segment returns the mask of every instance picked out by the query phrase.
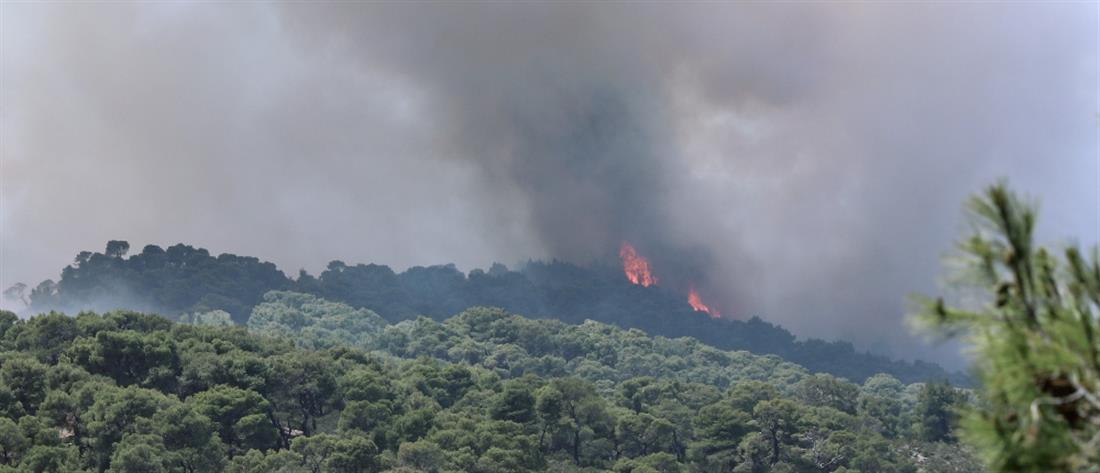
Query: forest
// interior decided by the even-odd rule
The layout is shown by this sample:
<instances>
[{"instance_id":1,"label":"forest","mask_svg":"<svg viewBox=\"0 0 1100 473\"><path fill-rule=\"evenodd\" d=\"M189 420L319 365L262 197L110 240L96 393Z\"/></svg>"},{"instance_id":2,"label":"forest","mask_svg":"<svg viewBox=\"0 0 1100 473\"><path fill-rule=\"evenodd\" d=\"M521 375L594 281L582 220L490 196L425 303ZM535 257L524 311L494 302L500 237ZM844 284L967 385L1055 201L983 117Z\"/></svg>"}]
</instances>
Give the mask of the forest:
<instances>
[{"instance_id":1,"label":"forest","mask_svg":"<svg viewBox=\"0 0 1100 473\"><path fill-rule=\"evenodd\" d=\"M971 401L969 392L941 383L903 384L891 375L876 375L859 384L804 369L775 357L718 350L688 338L668 339L595 322L578 325L519 317L499 309L472 308L441 323L424 317L391 325L374 313L300 293L270 292L254 310L246 328L235 326L223 310L189 315L184 323L134 312L44 314L25 321L3 312L0 378L0 459L9 471L332 472L413 471L435 472L606 471L624 472L753 471L974 471L976 459L957 443L952 427L955 408Z\"/></svg>"},{"instance_id":2,"label":"forest","mask_svg":"<svg viewBox=\"0 0 1100 473\"><path fill-rule=\"evenodd\" d=\"M887 372L849 378L812 368L776 353L719 346L699 337L654 333L613 320L528 317L505 308L473 305L444 318L431 311L470 303L461 297L476 294L490 301L533 304L540 299L510 296L509 287L529 285L528 295L552 287L554 271L572 271L578 279L599 273L559 263L534 265L523 273L498 267L463 278L452 268L416 269L397 275L379 267L332 264L322 276L288 280L269 263L179 246L124 258L126 243L112 242L104 254L82 254L58 284L40 284L30 295L32 304L61 303L102 295L105 288L122 288L178 310L165 316L132 310L47 312L26 319L0 311L0 471L25 472L589 472L946 472L1003 471L1095 472L1100 464L1100 401L1096 400L1100 359L1095 317L1100 303L1100 258L1069 246L1061 256L1034 243L1035 208L999 184L968 204L976 231L959 245L971 287L984 290L990 303L975 308L934 297L919 298L916 318L935 334L966 337L976 350L974 386L957 386L945 379L904 380ZM162 274L135 288L136 274ZM378 312L364 306L373 301L391 301ZM158 285L188 273L187 284ZM380 277L382 283L367 286L358 278ZM201 287L221 290L194 300ZM752 325L729 323L729 332Z\"/></svg>"},{"instance_id":3,"label":"forest","mask_svg":"<svg viewBox=\"0 0 1100 473\"><path fill-rule=\"evenodd\" d=\"M464 274L451 265L414 267L398 274L385 265L331 262L318 277L302 271L292 280L271 263L226 253L213 257L207 250L179 244L164 249L150 244L128 258L129 242L111 240L103 252L80 252L72 264L63 269L59 281L45 280L17 298L26 298L32 312L131 309L160 313L169 316L222 309L235 323L244 325L268 291L291 290L374 311L390 323L425 316L440 321L473 306L497 307L530 317L554 319L573 324L593 320L668 337L691 337L717 348L776 355L807 368L860 382L878 373L888 373L906 383L946 379L959 386L971 383L965 373L949 372L930 362L896 360L867 352L859 352L847 341L799 340L787 330L756 317L747 320L715 319L692 309L679 294L658 286L645 287L629 283L620 268L609 264L584 267L561 261L525 263L520 270L511 270L500 263Z\"/></svg>"},{"instance_id":4,"label":"forest","mask_svg":"<svg viewBox=\"0 0 1100 473\"><path fill-rule=\"evenodd\" d=\"M1100 1L403 0L0 0L0 473L1100 473Z\"/></svg>"}]
</instances>

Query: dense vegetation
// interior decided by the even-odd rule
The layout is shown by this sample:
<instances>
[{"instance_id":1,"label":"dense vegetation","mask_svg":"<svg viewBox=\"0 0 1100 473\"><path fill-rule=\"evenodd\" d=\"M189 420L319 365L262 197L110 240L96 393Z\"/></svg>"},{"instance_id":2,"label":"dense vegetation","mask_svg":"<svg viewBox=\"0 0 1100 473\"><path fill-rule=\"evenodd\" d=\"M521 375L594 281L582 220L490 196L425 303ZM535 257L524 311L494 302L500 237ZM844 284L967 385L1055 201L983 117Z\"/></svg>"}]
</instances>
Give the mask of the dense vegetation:
<instances>
[{"instance_id":1,"label":"dense vegetation","mask_svg":"<svg viewBox=\"0 0 1100 473\"><path fill-rule=\"evenodd\" d=\"M953 441L953 412L969 395L945 384L903 384L889 375L874 375L859 386L823 373L814 375L777 357L722 351L690 339L668 339L594 322L578 325L522 318L497 309L473 308L441 323L424 317L391 325L370 311L300 293L271 292L253 309L247 329L233 325L226 311L187 314L188 325L134 312L84 313L74 317L53 313L19 321L11 312L0 313L0 471L226 472L521 472L525 471L710 472L960 472L976 470L973 460Z\"/></svg>"},{"instance_id":2,"label":"dense vegetation","mask_svg":"<svg viewBox=\"0 0 1100 473\"><path fill-rule=\"evenodd\" d=\"M984 457L995 471L1100 472L1100 253L1094 246L1090 260L1075 246L1066 247L1062 257L1033 243L1037 209L1011 192L1003 184L990 187L983 196L972 199L969 206L975 225L975 233L961 244L963 268L958 279L960 286L970 290L955 308L941 299L924 301L923 321L951 335L965 334L979 354L977 367L982 383L982 401L966 415L965 437L980 448Z\"/></svg>"},{"instance_id":3,"label":"dense vegetation","mask_svg":"<svg viewBox=\"0 0 1100 473\"><path fill-rule=\"evenodd\" d=\"M274 267L250 258L201 256L165 274L267 274L277 290L252 294L267 285L244 282L205 301L248 293L229 305L176 299L191 309L166 318L129 311L83 312L74 317L54 312L24 320L0 310L0 472L512 472L534 471L577 472L958 472L989 471L1100 473L1100 249L1088 257L1071 245L1060 256L1033 243L1035 208L998 184L970 203L976 233L961 243L961 270L951 299L920 299L920 320L948 336L966 336L976 349L977 391L958 389L943 381L907 384L886 373L853 382L772 356L725 350L691 337L670 338L595 320L580 322L526 318L498 308L471 307L447 319L434 315L430 304L411 311L429 316L380 316L363 301L392 301L389 310L400 313L404 296L371 292L386 284L360 284L380 267L332 265L320 278L285 279ZM513 272L500 267L458 279L467 287L479 278L505 278L536 288L547 288L537 269L568 269L575 281L600 272L556 263ZM112 242L103 255L88 254L64 276L87 283L78 267L125 266L125 242ZM394 277L417 274L420 287L446 292L437 268L418 268ZM148 282L150 305L190 292ZM35 301L66 301L60 285L43 284L30 295ZM662 293L627 287L659 302ZM351 300L351 304L318 296L327 291ZM244 318L221 308L250 307ZM83 289L111 287L94 281Z\"/></svg>"},{"instance_id":4,"label":"dense vegetation","mask_svg":"<svg viewBox=\"0 0 1100 473\"><path fill-rule=\"evenodd\" d=\"M582 267L562 262L529 262L516 272L496 263L488 271L474 270L464 275L452 265L412 268L399 274L384 265L349 265L335 260L317 277L301 271L297 279L289 279L271 263L224 253L214 258L208 251L179 244L165 249L149 244L140 253L125 257L129 244L113 240L103 253L82 252L71 265L64 269L59 282L45 281L30 291L29 300L32 312L127 309L159 312L168 315L225 310L237 324L244 324L265 293L274 290L293 290L373 310L391 323L423 316L440 321L471 306L492 306L534 317L552 318L577 325L589 319L669 337L690 336L717 348L773 354L817 372L829 373L859 382L877 373L888 373L907 383L946 378L961 386L969 383L964 375L948 373L934 363L894 361L882 356L857 352L849 342L813 340L798 341L789 331L756 318L745 321L713 319L690 308L683 295L658 287L642 287L629 283L618 268L607 266Z\"/></svg>"}]
</instances>

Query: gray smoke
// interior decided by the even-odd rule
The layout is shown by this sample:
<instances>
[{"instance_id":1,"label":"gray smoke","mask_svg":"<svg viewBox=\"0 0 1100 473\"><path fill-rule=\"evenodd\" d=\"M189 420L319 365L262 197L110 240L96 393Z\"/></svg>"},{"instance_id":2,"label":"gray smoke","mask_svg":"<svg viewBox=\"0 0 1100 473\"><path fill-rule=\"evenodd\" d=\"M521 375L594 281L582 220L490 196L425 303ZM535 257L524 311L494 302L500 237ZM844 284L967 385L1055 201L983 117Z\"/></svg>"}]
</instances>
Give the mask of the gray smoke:
<instances>
[{"instance_id":1,"label":"gray smoke","mask_svg":"<svg viewBox=\"0 0 1100 473\"><path fill-rule=\"evenodd\" d=\"M539 256L582 262L613 258L624 239L651 258L664 281L680 288L693 281L708 300L735 317L760 315L805 336L840 337L892 355L956 359L916 341L901 328L905 295L935 291L939 260L962 230L959 207L966 196L1001 175L1043 200L1045 236L1100 241L1097 124L1097 5L699 4L285 3L275 5L89 4L3 5L0 284L49 278L77 252L119 237L135 244L184 242L274 260L285 270L320 269L327 260L372 261L401 267L454 261L466 269Z\"/></svg>"},{"instance_id":2,"label":"gray smoke","mask_svg":"<svg viewBox=\"0 0 1100 473\"><path fill-rule=\"evenodd\" d=\"M677 183L667 177L683 172L673 164L680 154L675 145L675 122L668 95L671 78L667 70L678 51L646 34L659 29L657 11L550 5L447 6L426 4L376 7L348 4L319 9L291 3L283 12L289 32L305 39L308 49L335 48L341 56L360 63L363 70L390 70L415 82L433 103L430 112L440 125L440 155L473 162L495 199L518 202L529 220L530 235L550 256L578 262L614 257L622 241L630 241L656 261L666 281L675 282L675 275L710 269L696 264L706 247L682 243L671 231L667 197ZM676 24L675 34L684 33L683 24ZM515 218L504 211L497 218Z\"/></svg>"}]
</instances>

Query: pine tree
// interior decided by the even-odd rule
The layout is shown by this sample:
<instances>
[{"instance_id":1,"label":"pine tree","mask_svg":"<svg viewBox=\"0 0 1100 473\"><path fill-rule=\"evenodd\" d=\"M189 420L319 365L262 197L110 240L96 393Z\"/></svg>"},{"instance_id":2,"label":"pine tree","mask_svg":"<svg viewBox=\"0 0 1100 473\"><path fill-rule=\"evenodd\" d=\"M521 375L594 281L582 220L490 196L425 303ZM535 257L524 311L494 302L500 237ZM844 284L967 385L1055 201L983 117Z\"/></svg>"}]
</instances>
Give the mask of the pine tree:
<instances>
[{"instance_id":1,"label":"pine tree","mask_svg":"<svg viewBox=\"0 0 1100 473\"><path fill-rule=\"evenodd\" d=\"M921 313L917 319L945 335L966 337L974 347L982 400L964 416L962 437L977 446L992 471L1100 472L1100 330L1100 258L1095 247L1087 260L1075 246L1064 250L1061 256L1033 244L1037 206L1011 192L1004 183L998 183L970 201L968 207L974 226L973 234L960 244L962 262L957 281L959 307L949 305L942 299L920 299Z\"/></svg>"}]
</instances>

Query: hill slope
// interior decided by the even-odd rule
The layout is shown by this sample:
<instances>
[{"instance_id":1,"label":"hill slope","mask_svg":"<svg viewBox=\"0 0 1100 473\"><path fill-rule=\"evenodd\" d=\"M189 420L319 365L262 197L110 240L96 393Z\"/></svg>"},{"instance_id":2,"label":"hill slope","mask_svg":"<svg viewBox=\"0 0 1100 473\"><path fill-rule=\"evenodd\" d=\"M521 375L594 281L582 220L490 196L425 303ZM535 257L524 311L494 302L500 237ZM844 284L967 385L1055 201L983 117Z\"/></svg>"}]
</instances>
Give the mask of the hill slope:
<instances>
[{"instance_id":1,"label":"hill slope","mask_svg":"<svg viewBox=\"0 0 1100 473\"><path fill-rule=\"evenodd\" d=\"M663 472L712 471L779 472L951 472L976 471L975 462L940 426L966 394L941 385L905 385L888 376L876 376L859 386L770 357L718 351L692 340L668 340L593 322L572 326L553 321L525 319L494 309L472 309L441 323L425 318L390 325L371 312L301 294L276 291L252 312L249 329L223 326L229 314L216 311L191 318L206 326L180 325L159 317L129 312L67 316L55 313L24 320L0 311L0 471L333 472Z\"/></svg>"},{"instance_id":2,"label":"hill slope","mask_svg":"<svg viewBox=\"0 0 1100 473\"><path fill-rule=\"evenodd\" d=\"M966 376L947 372L934 363L898 361L868 353L858 353L850 343L811 339L799 342L789 331L755 317L747 321L713 319L692 309L679 294L656 287L631 285L616 267L584 267L562 262L529 262L517 271L495 263L488 271L474 270L464 275L452 265L413 268L398 274L386 266L371 264L348 265L335 260L317 277L301 272L296 280L287 277L271 263L230 254L212 256L205 250L180 244L164 249L150 245L128 259L116 251L110 254L82 252L73 264L63 270L60 282L44 281L30 295L33 311L125 308L175 314L221 309L230 313L234 321L243 325L265 292L284 289L313 294L359 308L370 308L392 323L424 315L440 321L471 306L492 306L534 317L552 318L577 325L589 319L668 337L690 336L718 348L776 355L817 372L826 372L859 382L879 372L889 373L905 382L947 378L957 384L967 384Z\"/></svg>"}]
</instances>

